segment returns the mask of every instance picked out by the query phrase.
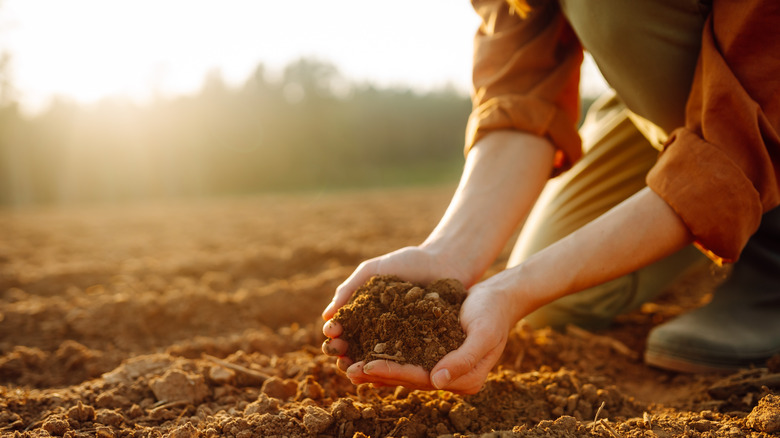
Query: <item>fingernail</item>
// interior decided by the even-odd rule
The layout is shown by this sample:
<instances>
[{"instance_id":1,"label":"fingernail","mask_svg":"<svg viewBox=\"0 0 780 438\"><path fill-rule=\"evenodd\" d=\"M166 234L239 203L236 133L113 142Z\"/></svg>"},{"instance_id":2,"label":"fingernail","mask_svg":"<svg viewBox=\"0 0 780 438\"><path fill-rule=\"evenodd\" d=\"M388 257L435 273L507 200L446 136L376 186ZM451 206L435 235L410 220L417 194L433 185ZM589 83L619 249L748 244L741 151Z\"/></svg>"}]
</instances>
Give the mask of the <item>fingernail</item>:
<instances>
[{"instance_id":1,"label":"fingernail","mask_svg":"<svg viewBox=\"0 0 780 438\"><path fill-rule=\"evenodd\" d=\"M339 351L330 345L332 339L326 339L323 344L323 351L325 354L332 355L338 355Z\"/></svg>"},{"instance_id":2,"label":"fingernail","mask_svg":"<svg viewBox=\"0 0 780 438\"><path fill-rule=\"evenodd\" d=\"M351 364L345 371L345 372L350 379L355 376L359 375L361 371L361 366L358 364Z\"/></svg>"},{"instance_id":3,"label":"fingernail","mask_svg":"<svg viewBox=\"0 0 780 438\"><path fill-rule=\"evenodd\" d=\"M437 389L442 389L451 382L451 377L450 372L446 369L443 369L436 372L432 377L432 382L433 386Z\"/></svg>"},{"instance_id":4,"label":"fingernail","mask_svg":"<svg viewBox=\"0 0 780 438\"><path fill-rule=\"evenodd\" d=\"M363 366L363 373L368 374L370 374L370 371L374 368L374 364L372 363L370 363Z\"/></svg>"}]
</instances>

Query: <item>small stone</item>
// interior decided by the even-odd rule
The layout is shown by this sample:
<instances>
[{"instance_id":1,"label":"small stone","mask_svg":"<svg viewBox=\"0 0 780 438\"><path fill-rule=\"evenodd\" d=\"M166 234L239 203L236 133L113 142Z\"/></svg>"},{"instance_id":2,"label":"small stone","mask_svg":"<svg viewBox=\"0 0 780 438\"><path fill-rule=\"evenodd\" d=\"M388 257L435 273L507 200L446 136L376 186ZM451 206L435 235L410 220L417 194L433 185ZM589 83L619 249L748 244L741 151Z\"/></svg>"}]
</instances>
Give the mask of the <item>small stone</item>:
<instances>
[{"instance_id":1,"label":"small stone","mask_svg":"<svg viewBox=\"0 0 780 438\"><path fill-rule=\"evenodd\" d=\"M308 432L314 435L320 434L324 431L333 423L334 419L332 415L322 408L313 406L306 407L303 419L303 423Z\"/></svg>"},{"instance_id":2,"label":"small stone","mask_svg":"<svg viewBox=\"0 0 780 438\"><path fill-rule=\"evenodd\" d=\"M410 289L406 294L404 300L408 303L410 303L416 301L421 298L423 294L423 290L420 287L416 286Z\"/></svg>"},{"instance_id":3,"label":"small stone","mask_svg":"<svg viewBox=\"0 0 780 438\"><path fill-rule=\"evenodd\" d=\"M383 343L377 343L374 348L374 352L379 353L383 353L386 351L387 347L387 343Z\"/></svg>"}]
</instances>

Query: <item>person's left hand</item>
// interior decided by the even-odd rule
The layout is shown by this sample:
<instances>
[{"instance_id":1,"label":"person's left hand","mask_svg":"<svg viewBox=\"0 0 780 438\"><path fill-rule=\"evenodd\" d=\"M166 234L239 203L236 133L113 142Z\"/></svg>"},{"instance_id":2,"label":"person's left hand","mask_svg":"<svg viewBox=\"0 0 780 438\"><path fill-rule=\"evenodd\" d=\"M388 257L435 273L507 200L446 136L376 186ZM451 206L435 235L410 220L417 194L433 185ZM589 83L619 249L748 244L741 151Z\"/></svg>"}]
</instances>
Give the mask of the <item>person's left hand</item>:
<instances>
[{"instance_id":1,"label":"person's left hand","mask_svg":"<svg viewBox=\"0 0 780 438\"><path fill-rule=\"evenodd\" d=\"M483 385L489 372L498 360L506 344L508 332L516 321L515 316L516 306L510 294L495 288L487 287L482 282L472 288L462 306L460 316L461 324L467 336L463 344L457 349L444 356L429 373L420 366L398 363L386 360L376 360L366 363L362 361L350 364L346 371L346 375L354 384L371 383L377 386L402 386L412 389L434 390L441 389L458 393L471 394L478 392ZM325 334L331 337L338 337L340 333L340 325L335 332L325 329Z\"/></svg>"}]
</instances>

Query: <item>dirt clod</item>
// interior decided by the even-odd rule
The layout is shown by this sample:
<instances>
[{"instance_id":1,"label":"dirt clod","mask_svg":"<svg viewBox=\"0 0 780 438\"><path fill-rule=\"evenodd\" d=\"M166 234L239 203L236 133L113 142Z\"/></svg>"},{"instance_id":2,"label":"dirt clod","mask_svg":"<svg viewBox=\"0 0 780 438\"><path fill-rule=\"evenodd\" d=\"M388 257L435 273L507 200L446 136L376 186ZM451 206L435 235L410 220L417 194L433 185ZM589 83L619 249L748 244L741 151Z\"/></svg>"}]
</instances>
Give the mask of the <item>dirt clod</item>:
<instances>
[{"instance_id":1,"label":"dirt clod","mask_svg":"<svg viewBox=\"0 0 780 438\"><path fill-rule=\"evenodd\" d=\"M171 438L197 438L200 434L193 424L188 422L178 427L173 430L169 436Z\"/></svg>"},{"instance_id":2,"label":"dirt clod","mask_svg":"<svg viewBox=\"0 0 780 438\"><path fill-rule=\"evenodd\" d=\"M419 365L429 371L444 355L462 345L465 335L458 318L460 307L467 293L462 284L454 279L438 280L426 286L409 283L395 276L375 276L357 290L348 304L339 310L333 319L342 325L344 330L342 338L348 342L347 355L354 360L367 362L377 359L386 359L401 363Z\"/></svg>"},{"instance_id":3,"label":"dirt clod","mask_svg":"<svg viewBox=\"0 0 780 438\"><path fill-rule=\"evenodd\" d=\"M173 369L166 371L160 378L153 378L150 382L150 386L157 400L165 402L185 402L191 404L195 404L199 403L208 396L209 390L202 375L196 375L179 370Z\"/></svg>"},{"instance_id":4,"label":"dirt clod","mask_svg":"<svg viewBox=\"0 0 780 438\"><path fill-rule=\"evenodd\" d=\"M303 417L303 422L304 426L308 432L315 435L323 432L333 423L334 419L330 413L323 409L315 406L309 406L305 409L305 413Z\"/></svg>"},{"instance_id":5,"label":"dirt clod","mask_svg":"<svg viewBox=\"0 0 780 438\"><path fill-rule=\"evenodd\" d=\"M270 397L282 400L286 400L294 396L297 392L297 382L290 380L286 380L276 377L271 377L264 382L260 391Z\"/></svg>"},{"instance_id":6,"label":"dirt clod","mask_svg":"<svg viewBox=\"0 0 780 438\"><path fill-rule=\"evenodd\" d=\"M759 431L768 433L772 433L780 431L780 396L770 394L762 398L757 405L748 416L746 422L747 426Z\"/></svg>"}]
</instances>

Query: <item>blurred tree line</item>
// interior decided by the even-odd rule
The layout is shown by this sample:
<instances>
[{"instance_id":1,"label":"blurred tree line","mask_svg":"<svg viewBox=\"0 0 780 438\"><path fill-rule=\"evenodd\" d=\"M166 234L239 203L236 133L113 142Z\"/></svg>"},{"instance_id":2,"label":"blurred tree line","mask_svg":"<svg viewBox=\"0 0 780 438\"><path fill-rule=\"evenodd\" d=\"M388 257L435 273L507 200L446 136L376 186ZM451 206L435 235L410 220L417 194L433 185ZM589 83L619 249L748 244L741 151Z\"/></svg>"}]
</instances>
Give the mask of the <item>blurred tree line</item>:
<instances>
[{"instance_id":1,"label":"blurred tree line","mask_svg":"<svg viewBox=\"0 0 780 438\"><path fill-rule=\"evenodd\" d=\"M444 181L455 181L462 167L464 128L470 109L469 97L448 88L421 94L404 88L385 88L347 82L332 64L303 58L288 65L278 79L272 81L262 65L240 86L228 87L217 71L207 76L198 94L173 98L159 98L144 106L126 100L108 99L93 105L81 106L58 98L44 112L28 118L22 115L12 99L3 57L0 76L0 205L21 205L43 203L94 202L140 199L251 193L266 191L299 190Z\"/></svg>"}]
</instances>

